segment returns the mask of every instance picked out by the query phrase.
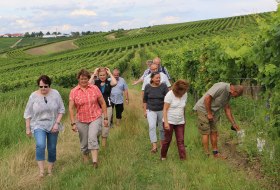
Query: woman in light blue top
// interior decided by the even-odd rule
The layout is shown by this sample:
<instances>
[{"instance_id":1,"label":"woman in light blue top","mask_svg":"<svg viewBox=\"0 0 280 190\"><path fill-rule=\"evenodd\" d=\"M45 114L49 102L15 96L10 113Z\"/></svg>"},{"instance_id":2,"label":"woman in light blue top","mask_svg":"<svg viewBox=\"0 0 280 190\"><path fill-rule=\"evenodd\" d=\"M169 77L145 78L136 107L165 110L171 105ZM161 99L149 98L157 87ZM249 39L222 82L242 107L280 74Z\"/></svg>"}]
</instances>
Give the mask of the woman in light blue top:
<instances>
[{"instance_id":1,"label":"woman in light blue top","mask_svg":"<svg viewBox=\"0 0 280 190\"><path fill-rule=\"evenodd\" d=\"M24 112L24 117L26 121L26 135L30 137L33 132L36 142L36 158L40 172L38 176L43 177L44 175L44 165L45 155L46 141L47 139L48 159L48 175L51 175L54 164L56 160L56 151L57 139L59 131L62 130L62 126L60 123L62 117L65 112L65 108L61 97L58 91L50 88L51 84L51 79L45 75L41 75L37 81L39 89L31 94Z\"/></svg>"}]
</instances>

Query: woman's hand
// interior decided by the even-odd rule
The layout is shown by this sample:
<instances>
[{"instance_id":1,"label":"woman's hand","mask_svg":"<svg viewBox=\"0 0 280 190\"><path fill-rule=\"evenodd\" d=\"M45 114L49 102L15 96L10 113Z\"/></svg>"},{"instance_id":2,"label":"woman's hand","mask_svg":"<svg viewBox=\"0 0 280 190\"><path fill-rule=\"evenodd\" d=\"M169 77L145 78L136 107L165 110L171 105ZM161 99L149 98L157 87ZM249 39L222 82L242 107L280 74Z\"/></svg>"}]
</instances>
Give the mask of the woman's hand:
<instances>
[{"instance_id":1,"label":"woman's hand","mask_svg":"<svg viewBox=\"0 0 280 190\"><path fill-rule=\"evenodd\" d=\"M106 69L108 75L111 76L112 74L109 68L106 67L105 69Z\"/></svg>"},{"instance_id":2,"label":"woman's hand","mask_svg":"<svg viewBox=\"0 0 280 190\"><path fill-rule=\"evenodd\" d=\"M147 111L145 109L144 113L144 117L147 118Z\"/></svg>"},{"instance_id":3,"label":"woman's hand","mask_svg":"<svg viewBox=\"0 0 280 190\"><path fill-rule=\"evenodd\" d=\"M104 120L104 127L108 127L108 120Z\"/></svg>"},{"instance_id":4,"label":"woman's hand","mask_svg":"<svg viewBox=\"0 0 280 190\"><path fill-rule=\"evenodd\" d=\"M55 123L52 128L51 131L51 133L57 133L58 131L58 123Z\"/></svg>"},{"instance_id":5,"label":"woman's hand","mask_svg":"<svg viewBox=\"0 0 280 190\"><path fill-rule=\"evenodd\" d=\"M26 127L26 135L29 137L33 136L32 135L30 127Z\"/></svg>"},{"instance_id":6,"label":"woman's hand","mask_svg":"<svg viewBox=\"0 0 280 190\"><path fill-rule=\"evenodd\" d=\"M164 125L164 129L169 130L170 130L170 128L169 123L166 123L165 121Z\"/></svg>"},{"instance_id":7,"label":"woman's hand","mask_svg":"<svg viewBox=\"0 0 280 190\"><path fill-rule=\"evenodd\" d=\"M74 132L78 132L78 129L75 123L72 127L72 131Z\"/></svg>"}]
</instances>

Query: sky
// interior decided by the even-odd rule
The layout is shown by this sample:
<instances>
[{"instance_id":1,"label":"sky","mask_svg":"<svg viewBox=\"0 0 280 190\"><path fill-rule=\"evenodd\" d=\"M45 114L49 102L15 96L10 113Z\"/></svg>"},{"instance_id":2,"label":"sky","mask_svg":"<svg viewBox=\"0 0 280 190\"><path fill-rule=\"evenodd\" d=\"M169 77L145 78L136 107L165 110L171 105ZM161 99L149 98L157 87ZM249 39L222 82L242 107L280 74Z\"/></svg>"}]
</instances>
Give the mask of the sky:
<instances>
[{"instance_id":1,"label":"sky","mask_svg":"<svg viewBox=\"0 0 280 190\"><path fill-rule=\"evenodd\" d=\"M272 11L277 10L277 4L275 0L0 0L0 34L11 33L37 32L41 31L45 33L49 31L52 32L56 31L64 33L69 33L72 31L109 31L112 29L130 29L165 24L177 23L233 16Z\"/></svg>"}]
</instances>

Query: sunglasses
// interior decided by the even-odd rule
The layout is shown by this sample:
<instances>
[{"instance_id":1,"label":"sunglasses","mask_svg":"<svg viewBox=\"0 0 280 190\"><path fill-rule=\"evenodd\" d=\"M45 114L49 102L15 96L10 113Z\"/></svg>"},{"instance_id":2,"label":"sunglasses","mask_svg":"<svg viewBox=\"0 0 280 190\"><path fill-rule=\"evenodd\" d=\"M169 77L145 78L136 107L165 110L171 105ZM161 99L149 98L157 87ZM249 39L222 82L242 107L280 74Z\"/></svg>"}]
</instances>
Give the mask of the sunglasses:
<instances>
[{"instance_id":1,"label":"sunglasses","mask_svg":"<svg viewBox=\"0 0 280 190\"><path fill-rule=\"evenodd\" d=\"M49 88L49 86L39 86L39 88Z\"/></svg>"}]
</instances>

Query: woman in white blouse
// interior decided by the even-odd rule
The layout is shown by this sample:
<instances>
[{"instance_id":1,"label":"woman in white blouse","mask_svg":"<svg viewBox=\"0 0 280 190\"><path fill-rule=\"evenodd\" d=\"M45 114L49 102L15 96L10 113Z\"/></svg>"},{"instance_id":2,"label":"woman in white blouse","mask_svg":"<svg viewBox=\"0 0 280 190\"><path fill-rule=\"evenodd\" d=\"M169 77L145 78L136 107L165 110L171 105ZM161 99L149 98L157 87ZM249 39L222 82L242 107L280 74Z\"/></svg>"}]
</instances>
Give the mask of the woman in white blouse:
<instances>
[{"instance_id":1,"label":"woman in white blouse","mask_svg":"<svg viewBox=\"0 0 280 190\"><path fill-rule=\"evenodd\" d=\"M164 139L161 151L161 160L165 160L166 158L169 146L172 139L173 131L175 131L175 134L178 148L179 156L181 160L185 160L186 158L186 152L184 144L184 140L185 118L185 107L187 100L187 92L189 85L186 81L182 80L178 80L173 84L172 89L172 90L167 93L164 100L163 117L163 122L165 138Z\"/></svg>"},{"instance_id":2,"label":"woman in white blouse","mask_svg":"<svg viewBox=\"0 0 280 190\"><path fill-rule=\"evenodd\" d=\"M39 89L32 93L29 98L26 108L25 107L24 117L26 121L26 135L30 137L33 132L36 142L36 159L38 163L39 171L39 178L44 176L45 151L46 145L48 150L48 175L51 175L54 164L56 160L56 149L58 134L59 130L61 130L61 126L60 122L64 113L65 113L65 108L61 97L58 91L50 88L51 84L51 79L45 75L41 75L37 81Z\"/></svg>"}]
</instances>

